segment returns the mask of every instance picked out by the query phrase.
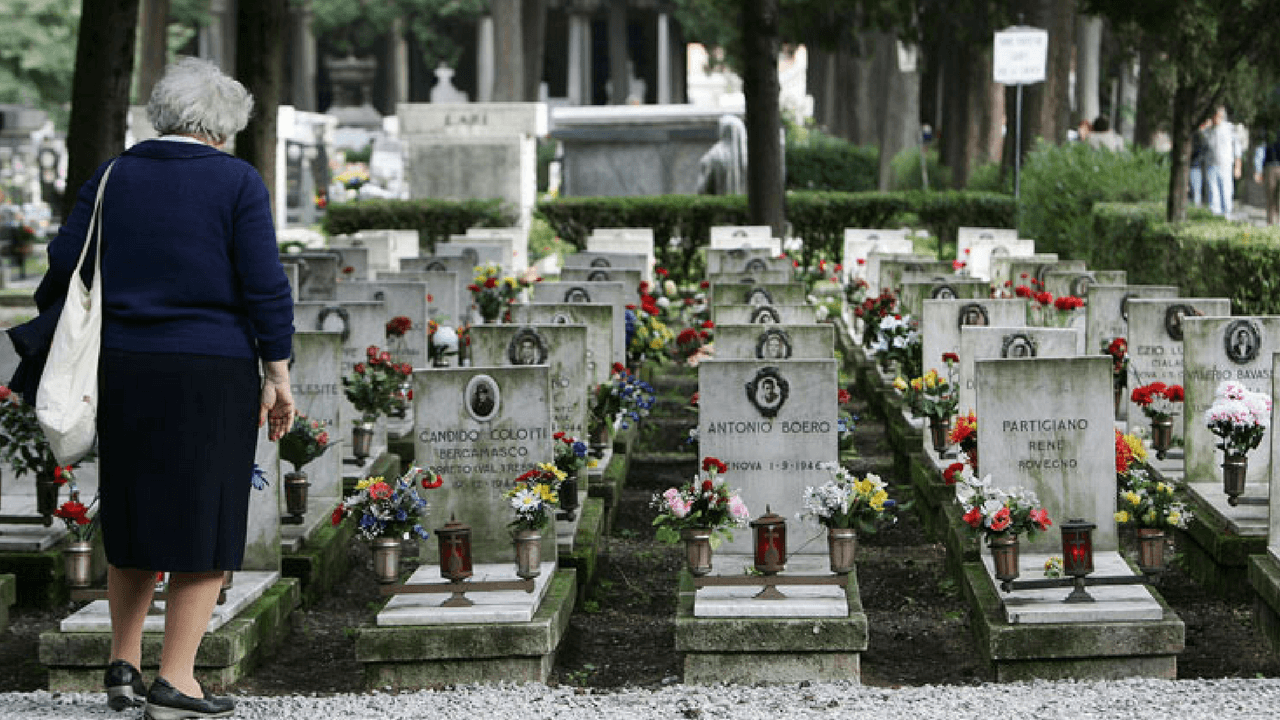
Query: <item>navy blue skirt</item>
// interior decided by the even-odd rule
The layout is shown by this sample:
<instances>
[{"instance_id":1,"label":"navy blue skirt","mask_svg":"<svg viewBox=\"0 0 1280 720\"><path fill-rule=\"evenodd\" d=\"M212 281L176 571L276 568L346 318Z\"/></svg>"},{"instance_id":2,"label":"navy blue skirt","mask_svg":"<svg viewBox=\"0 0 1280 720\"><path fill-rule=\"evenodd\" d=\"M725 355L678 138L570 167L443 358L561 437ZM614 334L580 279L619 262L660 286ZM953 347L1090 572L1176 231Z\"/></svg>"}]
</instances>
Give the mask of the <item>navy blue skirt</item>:
<instances>
[{"instance_id":1,"label":"navy blue skirt","mask_svg":"<svg viewBox=\"0 0 1280 720\"><path fill-rule=\"evenodd\" d=\"M99 515L107 559L114 567L160 571L198 572L239 569L244 555L251 476L256 446L260 383L255 360L198 355L141 353L104 349L101 354L98 420Z\"/></svg>"}]
</instances>

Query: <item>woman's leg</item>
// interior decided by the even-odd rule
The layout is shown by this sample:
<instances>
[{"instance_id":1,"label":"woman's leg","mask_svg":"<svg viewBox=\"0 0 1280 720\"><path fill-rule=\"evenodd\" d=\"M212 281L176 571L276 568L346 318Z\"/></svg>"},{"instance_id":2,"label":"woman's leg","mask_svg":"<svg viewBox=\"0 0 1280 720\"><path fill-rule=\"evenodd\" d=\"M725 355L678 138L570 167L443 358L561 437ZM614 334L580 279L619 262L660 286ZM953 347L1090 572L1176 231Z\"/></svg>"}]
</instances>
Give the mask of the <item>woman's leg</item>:
<instances>
[{"instance_id":1,"label":"woman's leg","mask_svg":"<svg viewBox=\"0 0 1280 720\"><path fill-rule=\"evenodd\" d=\"M219 597L224 574L221 570L206 572L175 572L170 574L166 603L165 632L159 675L184 694L197 698L204 696L194 676L195 657Z\"/></svg>"},{"instance_id":2,"label":"woman's leg","mask_svg":"<svg viewBox=\"0 0 1280 720\"><path fill-rule=\"evenodd\" d=\"M108 566L108 599L112 630L111 660L125 660L137 668L141 668L141 647L144 622L152 601L155 585L155 572L149 570L127 569Z\"/></svg>"}]
</instances>

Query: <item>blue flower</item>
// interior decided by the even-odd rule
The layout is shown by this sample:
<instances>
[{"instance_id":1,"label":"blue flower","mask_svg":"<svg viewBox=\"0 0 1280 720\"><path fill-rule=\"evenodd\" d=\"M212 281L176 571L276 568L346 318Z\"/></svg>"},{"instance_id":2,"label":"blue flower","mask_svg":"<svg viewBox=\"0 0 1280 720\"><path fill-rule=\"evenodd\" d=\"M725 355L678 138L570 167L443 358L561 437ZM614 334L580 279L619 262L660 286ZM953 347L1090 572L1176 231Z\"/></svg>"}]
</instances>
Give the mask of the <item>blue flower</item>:
<instances>
[{"instance_id":1,"label":"blue flower","mask_svg":"<svg viewBox=\"0 0 1280 720\"><path fill-rule=\"evenodd\" d=\"M579 441L575 441L572 446L572 450L577 457L585 457L588 449L585 443Z\"/></svg>"},{"instance_id":2,"label":"blue flower","mask_svg":"<svg viewBox=\"0 0 1280 720\"><path fill-rule=\"evenodd\" d=\"M395 516L396 521L401 522L407 520L408 514L405 510L401 509L397 509Z\"/></svg>"},{"instance_id":3,"label":"blue flower","mask_svg":"<svg viewBox=\"0 0 1280 720\"><path fill-rule=\"evenodd\" d=\"M250 480L252 488L256 490L264 490L269 484L265 472L254 462Z\"/></svg>"},{"instance_id":4,"label":"blue flower","mask_svg":"<svg viewBox=\"0 0 1280 720\"><path fill-rule=\"evenodd\" d=\"M427 539L430 533L419 524L415 524L413 528L413 532L421 539Z\"/></svg>"},{"instance_id":5,"label":"blue flower","mask_svg":"<svg viewBox=\"0 0 1280 720\"><path fill-rule=\"evenodd\" d=\"M377 519L371 515L365 514L361 516L358 526L361 529L368 529L378 524Z\"/></svg>"}]
</instances>

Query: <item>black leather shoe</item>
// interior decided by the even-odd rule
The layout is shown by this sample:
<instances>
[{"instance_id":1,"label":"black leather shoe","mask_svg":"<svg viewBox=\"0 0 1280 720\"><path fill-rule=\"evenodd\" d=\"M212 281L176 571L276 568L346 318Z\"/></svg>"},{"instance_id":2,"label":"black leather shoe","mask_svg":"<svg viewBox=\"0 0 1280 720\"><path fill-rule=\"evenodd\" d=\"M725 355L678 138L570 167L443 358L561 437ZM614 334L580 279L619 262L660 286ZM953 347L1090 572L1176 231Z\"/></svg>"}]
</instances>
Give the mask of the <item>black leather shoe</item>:
<instances>
[{"instance_id":1,"label":"black leather shoe","mask_svg":"<svg viewBox=\"0 0 1280 720\"><path fill-rule=\"evenodd\" d=\"M118 712L126 709L143 706L148 690L142 678L141 672L130 663L123 660L114 660L109 665L105 673L104 682L108 698L108 704L111 709Z\"/></svg>"},{"instance_id":2,"label":"black leather shoe","mask_svg":"<svg viewBox=\"0 0 1280 720\"><path fill-rule=\"evenodd\" d=\"M182 720L200 718L215 718L228 717L234 712L235 704L231 698L205 695L198 699L183 694L162 678L157 677L153 683L147 696L143 717L149 720Z\"/></svg>"}]
</instances>

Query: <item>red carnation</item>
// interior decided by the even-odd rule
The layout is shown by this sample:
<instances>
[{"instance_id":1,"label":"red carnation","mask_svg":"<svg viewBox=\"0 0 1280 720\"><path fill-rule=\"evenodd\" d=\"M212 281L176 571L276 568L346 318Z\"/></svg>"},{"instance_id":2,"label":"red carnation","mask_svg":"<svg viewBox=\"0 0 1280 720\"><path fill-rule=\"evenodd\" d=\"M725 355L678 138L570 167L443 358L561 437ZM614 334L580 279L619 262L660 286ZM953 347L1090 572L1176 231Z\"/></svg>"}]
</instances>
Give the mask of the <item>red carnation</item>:
<instances>
[{"instance_id":1,"label":"red carnation","mask_svg":"<svg viewBox=\"0 0 1280 720\"><path fill-rule=\"evenodd\" d=\"M851 395L847 390L843 389L838 389L838 404L843 405L848 403L852 400Z\"/></svg>"},{"instance_id":2,"label":"red carnation","mask_svg":"<svg viewBox=\"0 0 1280 720\"><path fill-rule=\"evenodd\" d=\"M972 527L978 529L981 525L982 517L980 509L976 506L974 506L962 516L962 520Z\"/></svg>"},{"instance_id":3,"label":"red carnation","mask_svg":"<svg viewBox=\"0 0 1280 720\"><path fill-rule=\"evenodd\" d=\"M344 516L344 508L342 505L338 505L334 510L331 516L331 524L335 526L339 524Z\"/></svg>"},{"instance_id":4,"label":"red carnation","mask_svg":"<svg viewBox=\"0 0 1280 720\"><path fill-rule=\"evenodd\" d=\"M959 363L959 358L957 354L953 352L948 352L942 354L942 361L945 363Z\"/></svg>"},{"instance_id":5,"label":"red carnation","mask_svg":"<svg viewBox=\"0 0 1280 720\"><path fill-rule=\"evenodd\" d=\"M421 479L421 484L424 489L435 489L441 487L443 483L443 478L440 474L429 473Z\"/></svg>"},{"instance_id":6,"label":"red carnation","mask_svg":"<svg viewBox=\"0 0 1280 720\"><path fill-rule=\"evenodd\" d=\"M363 363L357 363L354 367L355 374L362 375L365 373L365 367Z\"/></svg>"},{"instance_id":7,"label":"red carnation","mask_svg":"<svg viewBox=\"0 0 1280 720\"><path fill-rule=\"evenodd\" d=\"M703 492L711 492L714 486L711 480L707 480L703 482L701 487Z\"/></svg>"},{"instance_id":8,"label":"red carnation","mask_svg":"<svg viewBox=\"0 0 1280 720\"><path fill-rule=\"evenodd\" d=\"M707 320L702 323L701 327L704 329L714 329L714 322L710 320Z\"/></svg>"},{"instance_id":9,"label":"red carnation","mask_svg":"<svg viewBox=\"0 0 1280 720\"><path fill-rule=\"evenodd\" d=\"M639 294L644 295L648 293L649 287L649 283L646 281L641 281L639 284Z\"/></svg>"},{"instance_id":10,"label":"red carnation","mask_svg":"<svg viewBox=\"0 0 1280 720\"><path fill-rule=\"evenodd\" d=\"M494 277L487 277L484 282L484 288L488 289L496 288L498 280Z\"/></svg>"},{"instance_id":11,"label":"red carnation","mask_svg":"<svg viewBox=\"0 0 1280 720\"><path fill-rule=\"evenodd\" d=\"M474 293L478 293L482 290L480 287L474 284L468 284L468 290Z\"/></svg>"},{"instance_id":12,"label":"red carnation","mask_svg":"<svg viewBox=\"0 0 1280 720\"><path fill-rule=\"evenodd\" d=\"M12 396L12 392L7 386L0 385L0 402L7 401Z\"/></svg>"},{"instance_id":13,"label":"red carnation","mask_svg":"<svg viewBox=\"0 0 1280 720\"><path fill-rule=\"evenodd\" d=\"M669 273L665 268L661 267L656 267L654 271L658 276L667 277Z\"/></svg>"},{"instance_id":14,"label":"red carnation","mask_svg":"<svg viewBox=\"0 0 1280 720\"><path fill-rule=\"evenodd\" d=\"M943 475L944 482L948 485L953 485L956 481L956 477L965 467L963 463L957 462L949 465Z\"/></svg>"},{"instance_id":15,"label":"red carnation","mask_svg":"<svg viewBox=\"0 0 1280 720\"><path fill-rule=\"evenodd\" d=\"M703 280L702 282L701 280L699 287L704 290L709 288L709 281Z\"/></svg>"}]
</instances>

